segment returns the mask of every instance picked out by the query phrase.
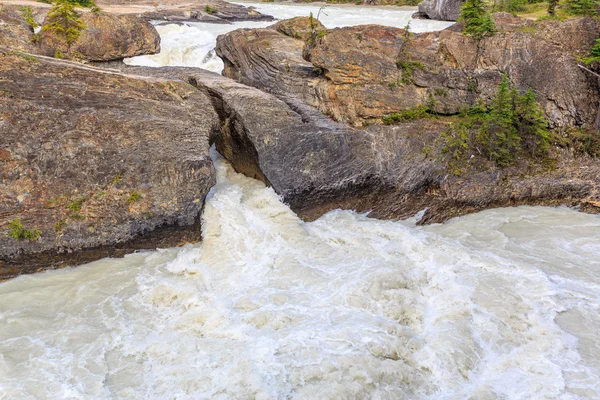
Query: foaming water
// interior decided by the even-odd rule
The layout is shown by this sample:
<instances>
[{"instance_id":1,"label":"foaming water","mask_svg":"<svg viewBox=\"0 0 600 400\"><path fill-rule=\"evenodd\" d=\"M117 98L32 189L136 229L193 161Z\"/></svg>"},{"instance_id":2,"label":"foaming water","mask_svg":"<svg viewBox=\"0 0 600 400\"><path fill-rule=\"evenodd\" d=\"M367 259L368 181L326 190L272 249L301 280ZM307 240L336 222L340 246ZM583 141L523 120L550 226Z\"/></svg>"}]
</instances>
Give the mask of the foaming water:
<instances>
[{"instance_id":1,"label":"foaming water","mask_svg":"<svg viewBox=\"0 0 600 400\"><path fill-rule=\"evenodd\" d=\"M284 399L353 399L600 399L598 331L600 327L600 218L565 209L523 207L488 211L455 219L444 225L416 227L414 219L401 222L380 221L349 211L332 211L312 223L301 222L269 187L234 172L226 162L213 153L219 181L209 194L203 217L204 242L179 248L134 254L121 259L106 259L76 268L22 277L0 284L0 399Z\"/></svg>"},{"instance_id":2,"label":"foaming water","mask_svg":"<svg viewBox=\"0 0 600 400\"><path fill-rule=\"evenodd\" d=\"M126 59L125 64L155 67L166 66L178 66L197 67L220 73L223 69L223 62L214 52L217 36L241 28L263 28L275 23L271 22L238 22L231 24L195 23L155 25L161 37L161 51L158 55L142 56ZM320 21L328 28L359 25L364 24L377 24L398 27L404 27L410 22L411 31L418 32L439 30L450 26L452 22L425 20L412 20L411 16L415 10L406 10L398 8L384 7L328 6L319 15ZM248 6L252 6L262 13L271 15L278 19L284 19L300 16L307 16L312 12L315 17L319 14L320 6L312 5L305 5L262 3L238 3Z\"/></svg>"}]
</instances>

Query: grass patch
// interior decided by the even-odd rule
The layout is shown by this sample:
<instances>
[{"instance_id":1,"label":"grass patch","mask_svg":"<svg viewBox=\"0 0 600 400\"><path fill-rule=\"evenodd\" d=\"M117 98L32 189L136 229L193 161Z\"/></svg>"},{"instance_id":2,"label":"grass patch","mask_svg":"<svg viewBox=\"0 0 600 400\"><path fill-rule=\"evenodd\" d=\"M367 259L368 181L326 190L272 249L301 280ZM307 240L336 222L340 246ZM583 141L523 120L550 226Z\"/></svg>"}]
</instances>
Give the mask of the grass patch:
<instances>
[{"instance_id":1,"label":"grass patch","mask_svg":"<svg viewBox=\"0 0 600 400\"><path fill-rule=\"evenodd\" d=\"M14 55L28 61L35 62L39 61L39 59L37 57L27 54L19 52L13 52L13 56Z\"/></svg>"}]
</instances>

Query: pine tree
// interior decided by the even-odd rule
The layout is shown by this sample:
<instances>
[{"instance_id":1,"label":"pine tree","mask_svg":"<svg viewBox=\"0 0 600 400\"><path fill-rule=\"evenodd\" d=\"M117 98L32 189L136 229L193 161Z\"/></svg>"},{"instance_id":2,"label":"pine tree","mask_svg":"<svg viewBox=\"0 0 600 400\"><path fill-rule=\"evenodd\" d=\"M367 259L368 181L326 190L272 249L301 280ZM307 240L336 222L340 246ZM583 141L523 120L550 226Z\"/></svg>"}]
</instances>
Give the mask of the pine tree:
<instances>
[{"instance_id":1,"label":"pine tree","mask_svg":"<svg viewBox=\"0 0 600 400\"><path fill-rule=\"evenodd\" d=\"M73 3L67 0L56 0L52 8L48 14L48 24L43 27L43 30L52 32L55 35L64 41L67 47L67 53L70 58L72 45L78 40L85 26L80 18L80 14L76 11Z\"/></svg>"},{"instance_id":2,"label":"pine tree","mask_svg":"<svg viewBox=\"0 0 600 400\"><path fill-rule=\"evenodd\" d=\"M574 15L587 16L597 16L600 5L600 0L567 0L567 10L570 14Z\"/></svg>"},{"instance_id":3,"label":"pine tree","mask_svg":"<svg viewBox=\"0 0 600 400\"><path fill-rule=\"evenodd\" d=\"M480 133L480 140L487 142L487 150L490 160L495 162L498 166L505 166L511 163L514 156L514 152L518 149L520 140L515 124L515 92L510 90L509 83L507 76L503 75L495 96L490 107L490 111L489 120L482 127Z\"/></svg>"},{"instance_id":4,"label":"pine tree","mask_svg":"<svg viewBox=\"0 0 600 400\"><path fill-rule=\"evenodd\" d=\"M489 13L486 9L483 0L466 0L461 7L461 15L458 21L465 21L465 25L463 29L463 34L470 35L476 39L481 39L487 36L493 35L495 32L495 25Z\"/></svg>"},{"instance_id":5,"label":"pine tree","mask_svg":"<svg viewBox=\"0 0 600 400\"><path fill-rule=\"evenodd\" d=\"M556 7L558 3L558 0L548 0L548 6L547 10L549 15L553 17L556 16Z\"/></svg>"},{"instance_id":6,"label":"pine tree","mask_svg":"<svg viewBox=\"0 0 600 400\"><path fill-rule=\"evenodd\" d=\"M542 111L537 102L537 96L530 89L524 95L517 97L515 113L516 125L518 128L518 133L523 142L524 149L531 153L532 157L544 155L548 152L549 146L549 135L548 124Z\"/></svg>"}]
</instances>

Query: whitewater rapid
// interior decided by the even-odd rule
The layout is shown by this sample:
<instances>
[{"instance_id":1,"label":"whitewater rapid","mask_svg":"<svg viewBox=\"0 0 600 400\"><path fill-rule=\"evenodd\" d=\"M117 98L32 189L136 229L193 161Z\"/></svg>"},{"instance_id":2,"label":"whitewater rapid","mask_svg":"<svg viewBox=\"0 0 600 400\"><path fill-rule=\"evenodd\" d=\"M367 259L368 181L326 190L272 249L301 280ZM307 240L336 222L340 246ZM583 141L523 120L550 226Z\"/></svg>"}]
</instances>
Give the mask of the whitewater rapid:
<instances>
[{"instance_id":1,"label":"whitewater rapid","mask_svg":"<svg viewBox=\"0 0 600 400\"><path fill-rule=\"evenodd\" d=\"M188 22L181 24L157 24L156 28L161 37L161 52L156 55L134 57L125 60L125 64L155 67L166 66L178 66L197 67L220 73L223 69L223 61L217 57L214 51L217 36L241 28L262 28L274 24L274 21L262 22L254 22L250 21L231 24L220 24ZM389 7L326 6L319 14L320 6L312 4L238 3L247 6L252 6L258 11L267 15L271 15L280 20L300 16L307 16L311 13L316 17L328 28L351 26L369 23L403 28L409 25L412 32L421 32L439 30L450 26L453 22L411 19L411 15L417 10Z\"/></svg>"},{"instance_id":2,"label":"whitewater rapid","mask_svg":"<svg viewBox=\"0 0 600 400\"><path fill-rule=\"evenodd\" d=\"M84 266L20 277L0 285L0 399L475 399L600 399L600 312L600 218L564 208L523 207L491 210L426 227L415 226L416 218L400 222L382 221L349 211L332 211L313 222L303 223L270 188L237 173L214 151L218 184L209 192L203 216L203 243L134 254L121 259L105 259Z\"/></svg>"}]
</instances>

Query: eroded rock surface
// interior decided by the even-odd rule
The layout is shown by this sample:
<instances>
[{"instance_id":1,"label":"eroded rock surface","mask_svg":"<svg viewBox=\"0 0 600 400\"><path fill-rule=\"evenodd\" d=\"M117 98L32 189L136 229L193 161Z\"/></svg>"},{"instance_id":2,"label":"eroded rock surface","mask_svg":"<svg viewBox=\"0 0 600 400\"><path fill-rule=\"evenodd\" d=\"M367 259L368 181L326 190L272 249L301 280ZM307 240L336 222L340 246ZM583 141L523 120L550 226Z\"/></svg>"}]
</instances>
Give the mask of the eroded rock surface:
<instances>
[{"instance_id":1,"label":"eroded rock surface","mask_svg":"<svg viewBox=\"0 0 600 400\"><path fill-rule=\"evenodd\" d=\"M502 32L492 37L477 41L460 33L460 27L452 27L442 31L418 34L410 38L403 29L370 25L332 29L302 38L273 27L264 29L241 29L219 37L216 50L225 63L224 74L243 83L277 94L296 96L338 121L360 126L392 113L422 105L440 114L453 114L479 100L489 102L503 74L507 74L513 85L522 90L531 89L536 92L546 114L554 127L592 125L600 99L597 79L578 68L577 56L585 56L600 33L600 20L587 18L535 23L496 13L497 26ZM305 26L310 23L306 17Z\"/></svg>"},{"instance_id":2,"label":"eroded rock surface","mask_svg":"<svg viewBox=\"0 0 600 400\"><path fill-rule=\"evenodd\" d=\"M218 149L232 164L237 171L267 183L304 219L313 219L332 209L340 208L368 212L379 218L405 218L427 208L421 223L442 222L452 217L489 208L516 205L572 205L593 213L600 211L600 162L588 157L577 158L562 150L556 150L557 163L555 169L528 165L527 160L507 169L474 169L464 176L456 176L449 171L442 154L440 135L449 125L445 119L417 120L395 126L372 125L364 129L357 129L334 121L292 96L275 96L209 72L191 68L151 68L127 67L130 73L177 77L190 83L210 96L221 121L220 131L211 138Z\"/></svg>"},{"instance_id":3,"label":"eroded rock surface","mask_svg":"<svg viewBox=\"0 0 600 400\"><path fill-rule=\"evenodd\" d=\"M160 50L160 36L154 27L145 20L133 15L118 15L99 12L88 12L81 15L85 27L80 37L71 49L71 54L75 57L90 61L108 61L148 54L157 54ZM61 40L57 39L54 33L50 31L42 31L39 43L42 55L54 56L58 50L64 57L68 54L66 44Z\"/></svg>"},{"instance_id":4,"label":"eroded rock surface","mask_svg":"<svg viewBox=\"0 0 600 400\"><path fill-rule=\"evenodd\" d=\"M1 48L0 56L0 203L0 279L66 264L72 265L111 255L120 255L138 248L152 248L169 246L200 239L199 218L205 195L216 180L209 154L209 136L218 126L218 119L208 97L187 83L178 80L130 75L82 66L74 63L41 57L25 56ZM36 241L19 236L14 228L20 220L22 229L41 233Z\"/></svg>"},{"instance_id":5,"label":"eroded rock surface","mask_svg":"<svg viewBox=\"0 0 600 400\"><path fill-rule=\"evenodd\" d=\"M460 16L460 11L463 1L464 0L423 0L418 5L420 14L430 19L449 21L456 21Z\"/></svg>"}]
</instances>

